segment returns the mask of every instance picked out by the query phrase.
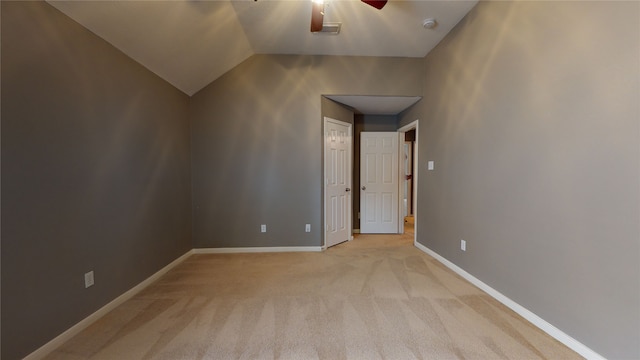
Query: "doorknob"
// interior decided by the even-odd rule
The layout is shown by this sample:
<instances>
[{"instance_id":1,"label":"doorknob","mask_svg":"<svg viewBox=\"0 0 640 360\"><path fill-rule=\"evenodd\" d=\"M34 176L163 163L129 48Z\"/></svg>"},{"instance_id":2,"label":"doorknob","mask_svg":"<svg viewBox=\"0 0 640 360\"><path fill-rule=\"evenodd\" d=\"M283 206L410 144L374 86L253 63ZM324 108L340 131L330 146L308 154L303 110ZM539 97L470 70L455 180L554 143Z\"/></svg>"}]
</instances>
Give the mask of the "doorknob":
<instances>
[{"instance_id":1,"label":"doorknob","mask_svg":"<svg viewBox=\"0 0 640 360\"><path fill-rule=\"evenodd\" d=\"M347 189L344 191L349 192L352 190L350 188L345 188Z\"/></svg>"},{"instance_id":2,"label":"doorknob","mask_svg":"<svg viewBox=\"0 0 640 360\"><path fill-rule=\"evenodd\" d=\"M362 186L362 190L366 190L366 186Z\"/></svg>"}]
</instances>

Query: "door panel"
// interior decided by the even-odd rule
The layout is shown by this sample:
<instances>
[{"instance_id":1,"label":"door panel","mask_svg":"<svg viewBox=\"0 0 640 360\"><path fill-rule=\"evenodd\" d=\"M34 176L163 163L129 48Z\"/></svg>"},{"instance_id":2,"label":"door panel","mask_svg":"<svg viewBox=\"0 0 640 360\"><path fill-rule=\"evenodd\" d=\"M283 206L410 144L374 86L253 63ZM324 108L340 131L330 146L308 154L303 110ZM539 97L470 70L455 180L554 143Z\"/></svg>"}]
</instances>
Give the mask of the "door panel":
<instances>
[{"instance_id":1,"label":"door panel","mask_svg":"<svg viewBox=\"0 0 640 360\"><path fill-rule=\"evenodd\" d=\"M351 209L350 205L351 199L350 193L351 189L351 125L326 118L325 125L325 219L326 226L325 243L327 247L349 240L351 235Z\"/></svg>"},{"instance_id":2,"label":"door panel","mask_svg":"<svg viewBox=\"0 0 640 360\"><path fill-rule=\"evenodd\" d=\"M396 132L361 132L361 141L361 233L398 233L398 211L399 207L398 192L399 169L398 160L398 136Z\"/></svg>"},{"instance_id":3,"label":"door panel","mask_svg":"<svg viewBox=\"0 0 640 360\"><path fill-rule=\"evenodd\" d=\"M392 217L393 213L392 209L393 207L393 194L387 193L382 193L382 204L381 208L382 212L381 221L384 223L388 223L392 221Z\"/></svg>"},{"instance_id":4,"label":"door panel","mask_svg":"<svg viewBox=\"0 0 640 360\"><path fill-rule=\"evenodd\" d=\"M365 161L363 162L362 163L364 167L366 173L366 177L364 178L367 184L368 183L375 183L376 181L376 157L373 153L372 155L366 154L365 157Z\"/></svg>"},{"instance_id":5,"label":"door panel","mask_svg":"<svg viewBox=\"0 0 640 360\"><path fill-rule=\"evenodd\" d=\"M381 155L382 159L382 182L385 184L389 184L394 182L393 179L398 175L393 173L393 168L395 156L393 158L390 153L385 153Z\"/></svg>"}]
</instances>

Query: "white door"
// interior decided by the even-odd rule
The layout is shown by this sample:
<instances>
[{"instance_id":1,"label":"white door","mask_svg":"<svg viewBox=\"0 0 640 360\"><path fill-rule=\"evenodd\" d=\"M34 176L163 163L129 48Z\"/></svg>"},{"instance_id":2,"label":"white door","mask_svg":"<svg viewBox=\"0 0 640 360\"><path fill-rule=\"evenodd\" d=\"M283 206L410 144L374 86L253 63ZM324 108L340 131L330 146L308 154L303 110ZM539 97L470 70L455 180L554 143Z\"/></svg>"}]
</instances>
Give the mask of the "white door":
<instances>
[{"instance_id":1,"label":"white door","mask_svg":"<svg viewBox=\"0 0 640 360\"><path fill-rule=\"evenodd\" d=\"M351 167L352 147L351 124L341 122L333 119L325 118L325 237L325 246L329 247L351 239Z\"/></svg>"},{"instance_id":2,"label":"white door","mask_svg":"<svg viewBox=\"0 0 640 360\"><path fill-rule=\"evenodd\" d=\"M399 176L398 159L398 132L361 132L361 174L360 178L361 204L361 233L398 233L398 217L399 205L398 194L399 190L398 181Z\"/></svg>"}]
</instances>

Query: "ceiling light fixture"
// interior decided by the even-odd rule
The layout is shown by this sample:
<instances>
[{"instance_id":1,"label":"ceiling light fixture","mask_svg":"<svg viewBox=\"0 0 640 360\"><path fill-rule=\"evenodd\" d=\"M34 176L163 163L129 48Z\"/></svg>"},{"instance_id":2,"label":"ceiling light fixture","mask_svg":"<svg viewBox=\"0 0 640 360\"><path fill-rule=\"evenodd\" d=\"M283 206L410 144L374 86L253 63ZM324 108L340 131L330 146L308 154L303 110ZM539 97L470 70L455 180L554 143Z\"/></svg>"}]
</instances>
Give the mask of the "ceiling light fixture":
<instances>
[{"instance_id":1,"label":"ceiling light fixture","mask_svg":"<svg viewBox=\"0 0 640 360\"><path fill-rule=\"evenodd\" d=\"M323 0L311 0L312 2L321 6L322 8L322 15L325 15L324 10L325 5L325 1Z\"/></svg>"}]
</instances>

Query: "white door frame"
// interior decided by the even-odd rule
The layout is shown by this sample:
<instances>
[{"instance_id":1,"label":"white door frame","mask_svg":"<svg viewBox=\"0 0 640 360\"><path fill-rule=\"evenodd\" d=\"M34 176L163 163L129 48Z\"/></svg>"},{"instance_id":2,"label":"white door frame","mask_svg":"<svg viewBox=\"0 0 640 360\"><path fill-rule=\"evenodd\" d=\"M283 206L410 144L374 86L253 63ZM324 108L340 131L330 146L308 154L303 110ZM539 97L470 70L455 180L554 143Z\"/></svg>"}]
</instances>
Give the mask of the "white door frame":
<instances>
[{"instance_id":1,"label":"white door frame","mask_svg":"<svg viewBox=\"0 0 640 360\"><path fill-rule=\"evenodd\" d=\"M323 126L323 206L323 228L322 232L323 236L323 244L322 248L324 251L327 247L327 180L326 175L327 171L326 144L326 136L327 138L326 130L328 127L328 122L332 122L347 127L350 139L348 147L348 164L349 188L352 194L353 192L353 124L327 117L324 117ZM353 229L352 222L353 212L352 208L353 196L351 196L350 201L347 202L347 227L349 230L349 241L353 240Z\"/></svg>"},{"instance_id":2,"label":"white door frame","mask_svg":"<svg viewBox=\"0 0 640 360\"><path fill-rule=\"evenodd\" d=\"M402 178L399 180L403 181L403 186L402 184L401 189L403 200L407 202L400 205L403 211L403 216L413 215L413 206L412 202L413 198L412 192L412 187L408 185L408 180ZM403 169L403 175L407 176L405 165L411 165L411 171L410 175L413 175L413 163L414 165L413 156L414 151L413 148L414 141L408 141L404 140L402 149L403 153L401 157Z\"/></svg>"},{"instance_id":3,"label":"white door frame","mask_svg":"<svg viewBox=\"0 0 640 360\"><path fill-rule=\"evenodd\" d=\"M418 129L419 125L419 121L418 119L402 127L397 130L399 139L404 142L405 133L411 130L416 129L416 134L414 147L413 168L413 187L412 198L414 213L413 212L414 220L414 245L417 241L418 201L417 203L418 185L418 165L419 133ZM402 211L402 205L399 200L399 226L398 233L403 234L404 232L404 217ZM404 173L402 167L399 167L399 178L400 178L398 191L401 192L402 181L404 178ZM399 161L403 160L403 152L399 147Z\"/></svg>"}]
</instances>

